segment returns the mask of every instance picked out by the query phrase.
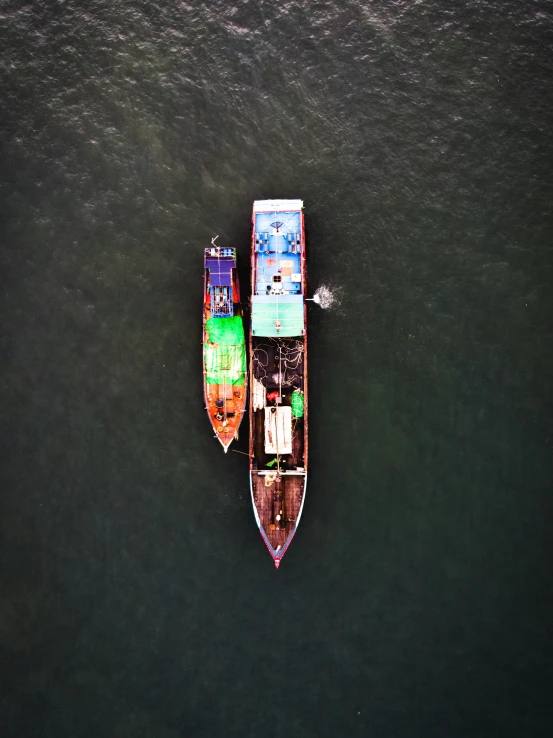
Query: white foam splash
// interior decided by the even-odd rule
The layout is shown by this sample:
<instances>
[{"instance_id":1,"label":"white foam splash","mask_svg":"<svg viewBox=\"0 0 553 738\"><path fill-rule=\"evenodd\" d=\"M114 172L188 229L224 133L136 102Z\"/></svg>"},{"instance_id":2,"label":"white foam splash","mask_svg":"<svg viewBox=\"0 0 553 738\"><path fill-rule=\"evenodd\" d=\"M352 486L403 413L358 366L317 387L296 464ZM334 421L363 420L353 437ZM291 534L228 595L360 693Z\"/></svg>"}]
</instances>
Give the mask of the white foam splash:
<instances>
[{"instance_id":1,"label":"white foam splash","mask_svg":"<svg viewBox=\"0 0 553 738\"><path fill-rule=\"evenodd\" d=\"M332 307L336 300L336 296L332 290L326 285L322 285L318 287L313 297L313 301L320 305L320 307L324 309L328 309Z\"/></svg>"}]
</instances>

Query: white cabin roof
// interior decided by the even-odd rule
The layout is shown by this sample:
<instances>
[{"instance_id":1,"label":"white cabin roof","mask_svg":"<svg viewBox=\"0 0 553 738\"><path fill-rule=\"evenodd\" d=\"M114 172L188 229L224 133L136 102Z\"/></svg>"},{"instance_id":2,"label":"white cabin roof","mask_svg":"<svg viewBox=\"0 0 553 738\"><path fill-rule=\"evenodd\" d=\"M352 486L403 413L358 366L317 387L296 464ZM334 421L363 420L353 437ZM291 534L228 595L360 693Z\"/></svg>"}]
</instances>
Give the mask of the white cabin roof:
<instances>
[{"instance_id":1,"label":"white cabin roof","mask_svg":"<svg viewBox=\"0 0 553 738\"><path fill-rule=\"evenodd\" d=\"M279 454L283 455L292 453L292 412L290 406L274 406L272 407L265 407L265 453L270 454Z\"/></svg>"},{"instance_id":2,"label":"white cabin roof","mask_svg":"<svg viewBox=\"0 0 553 738\"><path fill-rule=\"evenodd\" d=\"M264 200L254 201L253 208L253 212L291 212L301 210L303 207L303 201L299 199L273 199L269 200Z\"/></svg>"}]
</instances>

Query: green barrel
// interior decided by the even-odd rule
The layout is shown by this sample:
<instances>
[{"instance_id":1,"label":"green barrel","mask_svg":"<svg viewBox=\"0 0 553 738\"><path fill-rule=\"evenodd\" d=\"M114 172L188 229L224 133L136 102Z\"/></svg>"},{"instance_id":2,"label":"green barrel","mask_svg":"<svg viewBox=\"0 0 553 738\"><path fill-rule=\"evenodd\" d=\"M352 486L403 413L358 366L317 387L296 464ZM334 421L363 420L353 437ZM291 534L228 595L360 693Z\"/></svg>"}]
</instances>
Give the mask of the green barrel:
<instances>
[{"instance_id":1,"label":"green barrel","mask_svg":"<svg viewBox=\"0 0 553 738\"><path fill-rule=\"evenodd\" d=\"M291 407L293 416L297 418L303 417L304 411L304 396L302 391L298 390L294 390L291 400Z\"/></svg>"}]
</instances>

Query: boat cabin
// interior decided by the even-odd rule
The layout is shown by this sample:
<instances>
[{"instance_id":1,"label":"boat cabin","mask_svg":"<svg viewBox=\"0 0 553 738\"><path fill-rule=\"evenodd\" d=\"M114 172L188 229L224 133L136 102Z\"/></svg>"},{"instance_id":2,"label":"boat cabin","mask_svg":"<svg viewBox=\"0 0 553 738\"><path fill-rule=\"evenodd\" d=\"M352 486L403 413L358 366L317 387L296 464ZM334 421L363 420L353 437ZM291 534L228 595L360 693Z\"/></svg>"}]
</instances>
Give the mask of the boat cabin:
<instances>
[{"instance_id":1,"label":"boat cabin","mask_svg":"<svg viewBox=\"0 0 553 738\"><path fill-rule=\"evenodd\" d=\"M232 270L236 268L235 253L234 249L230 248L213 247L205 249L204 267L209 270L209 283L210 311L212 317L229 317L234 315L234 303Z\"/></svg>"}]
</instances>

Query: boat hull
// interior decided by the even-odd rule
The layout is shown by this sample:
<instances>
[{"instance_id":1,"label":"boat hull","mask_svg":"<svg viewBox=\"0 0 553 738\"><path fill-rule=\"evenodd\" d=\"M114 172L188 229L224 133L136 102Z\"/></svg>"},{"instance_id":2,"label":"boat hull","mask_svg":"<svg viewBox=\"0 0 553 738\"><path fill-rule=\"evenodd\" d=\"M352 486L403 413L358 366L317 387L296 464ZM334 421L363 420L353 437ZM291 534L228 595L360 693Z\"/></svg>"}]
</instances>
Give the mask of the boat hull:
<instances>
[{"instance_id":1,"label":"boat hull","mask_svg":"<svg viewBox=\"0 0 553 738\"><path fill-rule=\"evenodd\" d=\"M236 267L236 254L234 249L221 249L214 246L206 251L204 262L203 354L203 387L205 408L215 436L226 453L232 441L238 439L239 428L246 411L248 381L246 368L245 339L238 278ZM220 253L232 252L233 257L221 257ZM218 290L215 304L213 290Z\"/></svg>"},{"instance_id":2,"label":"boat hull","mask_svg":"<svg viewBox=\"0 0 553 738\"><path fill-rule=\"evenodd\" d=\"M249 420L250 490L255 519L265 544L277 569L297 530L305 502L308 465L308 404L307 309L305 299L307 291L304 217L301 201L258 201L254 205L251 256L252 299L249 344Z\"/></svg>"}]
</instances>

